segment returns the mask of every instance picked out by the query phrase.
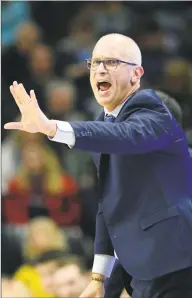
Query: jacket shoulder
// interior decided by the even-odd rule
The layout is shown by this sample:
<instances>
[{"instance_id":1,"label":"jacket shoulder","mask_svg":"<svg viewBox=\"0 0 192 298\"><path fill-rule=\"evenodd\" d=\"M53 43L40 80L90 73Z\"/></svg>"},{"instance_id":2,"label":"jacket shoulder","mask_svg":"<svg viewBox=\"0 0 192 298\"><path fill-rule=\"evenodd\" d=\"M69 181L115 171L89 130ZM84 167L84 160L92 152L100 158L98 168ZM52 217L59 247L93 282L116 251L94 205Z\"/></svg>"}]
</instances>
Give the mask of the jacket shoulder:
<instances>
[{"instance_id":1,"label":"jacket shoulder","mask_svg":"<svg viewBox=\"0 0 192 298\"><path fill-rule=\"evenodd\" d=\"M134 95L130 100L132 104L137 104L143 106L143 105L147 106L148 105L155 105L155 106L159 105L163 105L162 101L160 99L157 94L156 94L154 90L150 89L143 89L145 90L140 90L134 94Z\"/></svg>"},{"instance_id":2,"label":"jacket shoulder","mask_svg":"<svg viewBox=\"0 0 192 298\"><path fill-rule=\"evenodd\" d=\"M150 89L146 89L142 90L138 90L126 103L123 109L122 110L122 115L124 111L125 113L129 112L132 113L132 112L140 110L153 111L157 112L161 114L165 114L167 116L172 119L172 116L169 110L161 100L155 92L154 90Z\"/></svg>"}]
</instances>

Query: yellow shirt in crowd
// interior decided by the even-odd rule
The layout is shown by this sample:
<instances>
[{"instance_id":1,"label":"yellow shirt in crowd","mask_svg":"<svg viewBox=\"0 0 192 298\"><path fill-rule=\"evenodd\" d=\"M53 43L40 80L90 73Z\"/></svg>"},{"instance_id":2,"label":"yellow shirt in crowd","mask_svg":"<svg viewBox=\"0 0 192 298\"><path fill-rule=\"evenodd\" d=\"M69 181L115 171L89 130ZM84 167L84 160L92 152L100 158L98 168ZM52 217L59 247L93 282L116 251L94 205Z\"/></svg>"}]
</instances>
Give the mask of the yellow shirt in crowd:
<instances>
[{"instance_id":1,"label":"yellow shirt in crowd","mask_svg":"<svg viewBox=\"0 0 192 298\"><path fill-rule=\"evenodd\" d=\"M43 287L40 275L38 273L33 266L29 265L23 265L17 270L13 278L23 283L30 291L34 298L55 298L57 297L52 294L47 293Z\"/></svg>"}]
</instances>

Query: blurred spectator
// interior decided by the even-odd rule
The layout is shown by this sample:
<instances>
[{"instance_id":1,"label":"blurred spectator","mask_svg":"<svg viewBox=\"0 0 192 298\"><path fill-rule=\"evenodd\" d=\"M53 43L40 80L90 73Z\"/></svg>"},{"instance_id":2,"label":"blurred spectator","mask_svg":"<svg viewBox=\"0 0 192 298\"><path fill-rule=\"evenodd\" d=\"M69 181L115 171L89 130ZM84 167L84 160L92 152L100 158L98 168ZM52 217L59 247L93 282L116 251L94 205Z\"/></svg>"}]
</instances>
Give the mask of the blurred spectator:
<instances>
[{"instance_id":1,"label":"blurred spectator","mask_svg":"<svg viewBox=\"0 0 192 298\"><path fill-rule=\"evenodd\" d=\"M48 80L54 76L54 57L52 49L50 47L43 44L38 44L34 49L31 54L29 62L30 66L31 75L38 83L42 82L46 84Z\"/></svg>"},{"instance_id":2,"label":"blurred spectator","mask_svg":"<svg viewBox=\"0 0 192 298\"><path fill-rule=\"evenodd\" d=\"M183 119L183 125L184 129L188 128L192 126L192 112L191 89L191 66L188 61L185 60L180 58L176 58L178 59L172 59L168 61L167 62L164 66L164 78L162 83L162 87L161 89L166 92L171 96L175 98L176 98L182 109L184 118Z\"/></svg>"},{"instance_id":3,"label":"blurred spectator","mask_svg":"<svg viewBox=\"0 0 192 298\"><path fill-rule=\"evenodd\" d=\"M44 253L54 249L59 249L63 251L67 251L68 249L68 241L65 233L62 232L62 231L57 225L54 221L49 218L43 217L37 217L39 218L35 218L29 222L27 236L24 242L23 250L23 254L26 260L32 260L40 256Z\"/></svg>"},{"instance_id":4,"label":"blurred spectator","mask_svg":"<svg viewBox=\"0 0 192 298\"><path fill-rule=\"evenodd\" d=\"M48 108L50 117L55 117L59 120L63 120L64 118L67 122L67 119L73 118L73 114L78 112L74 110L76 103L77 92L74 84L63 79L60 80L54 80L50 81L47 85L46 91L47 103ZM83 115L79 113L79 117L83 119Z\"/></svg>"},{"instance_id":5,"label":"blurred spectator","mask_svg":"<svg viewBox=\"0 0 192 298\"><path fill-rule=\"evenodd\" d=\"M40 28L38 28L36 24L32 22L28 22L22 24L17 27L16 34L16 40L15 45L10 46L2 55L2 76L7 86L11 85L15 80L22 82L29 76L28 61L30 55L33 50L35 45L40 41L41 37L41 32Z\"/></svg>"},{"instance_id":6,"label":"blurred spectator","mask_svg":"<svg viewBox=\"0 0 192 298\"><path fill-rule=\"evenodd\" d=\"M9 133L6 138L2 143L2 194L6 194L8 190L8 186L11 179L15 176L17 171L18 171L21 161L22 149L25 144L32 143L39 143L43 144L48 151L50 150L48 144L46 147L45 138L43 135L39 134L29 134L25 132L21 131L17 131L19 132L9 132Z\"/></svg>"},{"instance_id":7,"label":"blurred spectator","mask_svg":"<svg viewBox=\"0 0 192 298\"><path fill-rule=\"evenodd\" d=\"M91 57L92 52L96 39L91 22L90 22L85 19L76 21L71 24L68 37L60 40L57 46L57 57L56 72L60 77L65 75L68 80L73 80L77 88L77 94L78 96L76 106L80 109L84 109L84 102L86 98L92 94L89 81L89 71L86 66L85 61L86 57Z\"/></svg>"},{"instance_id":8,"label":"blurred spectator","mask_svg":"<svg viewBox=\"0 0 192 298\"><path fill-rule=\"evenodd\" d=\"M56 297L52 293L45 289L43 282L43 280L50 276L51 275L52 276L56 271L62 259L65 255L65 251L59 250L51 250L44 253L39 256L39 257L34 259L30 262L20 267L14 275L14 280L21 282L29 289L32 294L34 298L43 298Z\"/></svg>"},{"instance_id":9,"label":"blurred spectator","mask_svg":"<svg viewBox=\"0 0 192 298\"><path fill-rule=\"evenodd\" d=\"M17 172L15 177L9 182L8 192L4 199L4 214L7 224L15 225L24 225L28 224L29 219L37 216L41 216L45 215L49 216L57 223L64 226L73 226L79 224L81 217L81 205L78 193L78 188L73 178L64 172L61 168L58 160L53 152L39 144L35 143L27 143L22 149L22 159L20 168Z\"/></svg>"},{"instance_id":10,"label":"blurred spectator","mask_svg":"<svg viewBox=\"0 0 192 298\"><path fill-rule=\"evenodd\" d=\"M161 28L161 29L164 34L164 47L165 51L171 54L178 54L178 51L182 41L180 37L184 32L185 30L185 17L184 19L185 11L184 12L183 9L177 11L173 10L161 9L155 10L154 17Z\"/></svg>"},{"instance_id":11,"label":"blurred spectator","mask_svg":"<svg viewBox=\"0 0 192 298\"><path fill-rule=\"evenodd\" d=\"M55 59L54 52L52 48L44 44L39 44L35 46L29 57L29 59L28 64L30 75L23 80L23 83L26 87L26 89L29 93L31 89L35 90L35 91L40 107L44 110L46 109L46 105L45 90L46 86L55 76L54 68L55 66Z\"/></svg>"},{"instance_id":12,"label":"blurred spectator","mask_svg":"<svg viewBox=\"0 0 192 298\"><path fill-rule=\"evenodd\" d=\"M100 2L99 4L100 8L98 12L94 16L94 20L93 18L94 25L97 29L101 36L102 35L109 33L117 32L118 33L129 35L131 34L131 30L135 24L135 18L133 13L129 7L124 5L125 4L120 1L113 1L109 2Z\"/></svg>"},{"instance_id":13,"label":"blurred spectator","mask_svg":"<svg viewBox=\"0 0 192 298\"><path fill-rule=\"evenodd\" d=\"M144 80L148 82L148 86L150 86L157 87L162 78L163 74L163 68L165 61L169 58L168 54L164 51L164 36L163 32L157 22L151 16L145 15L140 20L139 25L137 29L137 41L141 50L142 54L142 64L144 68L145 72Z\"/></svg>"},{"instance_id":14,"label":"blurred spectator","mask_svg":"<svg viewBox=\"0 0 192 298\"><path fill-rule=\"evenodd\" d=\"M1 271L2 275L12 276L12 275L16 270L19 266L21 266L23 262L23 258L21 250L21 244L19 240L20 240L16 235L12 233L12 234L7 233L7 232L4 226L2 224L1 235L1 257L2 255L1 262Z\"/></svg>"},{"instance_id":15,"label":"blurred spectator","mask_svg":"<svg viewBox=\"0 0 192 298\"><path fill-rule=\"evenodd\" d=\"M183 125L183 112L180 106L177 101L173 98L171 97L167 94L161 91L156 91L156 92L159 97L169 109L170 111L174 116L180 125ZM190 131L186 131L186 135L189 147L189 152L192 157L192 135L190 135L191 131L189 130Z\"/></svg>"},{"instance_id":16,"label":"blurred spectator","mask_svg":"<svg viewBox=\"0 0 192 298\"><path fill-rule=\"evenodd\" d=\"M78 150L70 150L65 146L61 146L55 142L51 143L52 148L56 151L62 164L65 170L74 177L79 186L81 192L82 214L82 218L80 224L85 234L94 237L94 233L96 205L96 201L97 195L95 190L96 186L96 175L94 166L93 162L89 153ZM78 111L75 107L77 91L73 84L65 80L55 80L50 82L47 86L46 93L48 109L48 114L50 118L64 121L89 120L85 112Z\"/></svg>"},{"instance_id":17,"label":"blurred spectator","mask_svg":"<svg viewBox=\"0 0 192 298\"><path fill-rule=\"evenodd\" d=\"M192 22L192 18L190 17L192 13L192 9L190 7L185 13L185 17L188 13L188 18L186 19L185 30L183 31L181 36L178 36L182 39L180 39L180 43L179 52L180 54L183 58L189 60L191 64L192 62L192 57L191 53L192 51L191 34Z\"/></svg>"},{"instance_id":18,"label":"blurred spectator","mask_svg":"<svg viewBox=\"0 0 192 298\"><path fill-rule=\"evenodd\" d=\"M46 94L47 96L47 101L49 113L50 118L65 121L78 121L88 120L87 115L74 109L76 102L77 96L77 92L75 86L71 83L64 80L57 80L50 82L47 86ZM93 169L91 157L88 153L78 150L73 150L71 151L65 148L67 147L62 147L57 143L52 143L53 148L55 149L59 156L65 169L70 173L83 188L90 187L94 185L93 174Z\"/></svg>"},{"instance_id":19,"label":"blurred spectator","mask_svg":"<svg viewBox=\"0 0 192 298\"><path fill-rule=\"evenodd\" d=\"M3 214L3 221L7 225L9 221L7 216L11 214L11 218L17 216L21 217L21 212L18 204L23 205L25 201L24 209L28 217L33 216L29 211L27 214L27 203L23 196L23 199L19 198L17 203L11 200L10 187L14 185L14 197L16 197L15 190L15 182L12 185L11 181L15 181L15 176L18 173L20 165L22 161L22 147L28 146L31 152L34 143L41 144L46 152L45 156L49 156L47 163L51 157L51 159L57 160L54 151L52 151L46 142L46 138L40 134L30 134L23 132L16 133L14 132L3 141L2 148L2 184L3 202L2 206ZM96 174L94 166L89 154L75 150L72 151L64 147L60 146L61 150L59 159L61 164L63 164L65 169L71 174L79 185L80 189L80 193L81 215L79 224L85 235L94 237L95 224L95 220L97 201L96 184L95 186L96 178ZM55 204L55 209L57 204L58 211L61 213L60 206L61 206L57 200L49 200L49 204L46 198L46 202L49 210ZM73 212L66 204L69 202L69 206L75 202L71 199L65 198L65 204L63 201L63 212L68 214L66 210ZM36 206L43 214L53 214L54 209L49 212L44 208ZM51 173L55 173L58 164L49 171ZM15 211L9 206L14 206L17 205ZM34 206L30 206L30 210L34 210ZM20 184L18 180L20 176L17 179L17 185ZM52 160L49 166L51 168ZM22 212L22 219L24 215ZM5 206L7 210L4 210ZM67 225L73 227L73 225Z\"/></svg>"},{"instance_id":20,"label":"blurred spectator","mask_svg":"<svg viewBox=\"0 0 192 298\"><path fill-rule=\"evenodd\" d=\"M3 278L2 279L1 290L2 298L13 298L17 297L22 298L33 298L32 294L28 288L22 283L13 279Z\"/></svg>"},{"instance_id":21,"label":"blurred spectator","mask_svg":"<svg viewBox=\"0 0 192 298\"><path fill-rule=\"evenodd\" d=\"M6 47L14 45L16 41L16 31L19 25L20 25L25 22L30 20L31 16L30 15L30 6L28 2L26 1L3 1L1 2L2 8L2 13L1 17L2 23L2 29L3 27L1 38L2 46L2 50L5 50Z\"/></svg>"},{"instance_id":22,"label":"blurred spectator","mask_svg":"<svg viewBox=\"0 0 192 298\"><path fill-rule=\"evenodd\" d=\"M163 102L169 109L172 114L173 114L178 123L180 123L182 126L183 116L182 110L180 106L175 99L170 96L167 94L161 91L156 91L156 93Z\"/></svg>"},{"instance_id":23,"label":"blurred spectator","mask_svg":"<svg viewBox=\"0 0 192 298\"><path fill-rule=\"evenodd\" d=\"M106 34L115 32L128 35L131 35L131 31L135 24L136 18L133 12L128 5L123 5L125 4L120 1L105 2L100 2L92 4L87 3L83 5L83 7L77 15L75 19L82 19L89 18L93 25L94 31L99 37Z\"/></svg>"},{"instance_id":24,"label":"blurred spectator","mask_svg":"<svg viewBox=\"0 0 192 298\"><path fill-rule=\"evenodd\" d=\"M74 256L68 256L60 263L60 267L53 275L48 277L44 279L44 283L45 287L57 295L58 298L64 298L62 297L71 298L78 297L87 286L90 281L90 273L88 272L82 259L79 258Z\"/></svg>"}]
</instances>

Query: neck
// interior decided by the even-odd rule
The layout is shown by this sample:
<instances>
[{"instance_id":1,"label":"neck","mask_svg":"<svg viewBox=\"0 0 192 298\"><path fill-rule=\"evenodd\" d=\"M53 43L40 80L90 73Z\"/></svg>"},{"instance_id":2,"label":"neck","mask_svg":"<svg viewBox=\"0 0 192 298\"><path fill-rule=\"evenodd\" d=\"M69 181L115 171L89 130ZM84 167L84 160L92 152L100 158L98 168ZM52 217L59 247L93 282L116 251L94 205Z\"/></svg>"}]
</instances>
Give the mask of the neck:
<instances>
[{"instance_id":1,"label":"neck","mask_svg":"<svg viewBox=\"0 0 192 298\"><path fill-rule=\"evenodd\" d=\"M129 97L134 93L140 88L140 82L136 83L138 84L133 85L125 95L121 101L119 102L118 103L118 104L112 106L112 105L109 107L105 107L108 112L112 112L113 110L119 106L129 98L127 97Z\"/></svg>"}]
</instances>

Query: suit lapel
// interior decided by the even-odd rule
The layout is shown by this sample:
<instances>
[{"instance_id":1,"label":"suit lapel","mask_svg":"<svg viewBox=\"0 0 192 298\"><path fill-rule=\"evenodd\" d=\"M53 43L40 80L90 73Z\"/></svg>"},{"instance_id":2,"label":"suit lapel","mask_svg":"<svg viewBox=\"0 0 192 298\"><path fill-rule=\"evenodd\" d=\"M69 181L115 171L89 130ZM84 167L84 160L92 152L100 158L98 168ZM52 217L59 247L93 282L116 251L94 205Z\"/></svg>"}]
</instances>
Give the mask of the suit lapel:
<instances>
[{"instance_id":1,"label":"suit lapel","mask_svg":"<svg viewBox=\"0 0 192 298\"><path fill-rule=\"evenodd\" d=\"M98 117L97 116L96 121L104 121L104 111L102 111Z\"/></svg>"},{"instance_id":2,"label":"suit lapel","mask_svg":"<svg viewBox=\"0 0 192 298\"><path fill-rule=\"evenodd\" d=\"M104 163L106 167L108 163L104 161L109 160L109 156L106 154L96 153L92 153L93 157L98 168L98 172L99 176L103 174L103 165ZM124 111L127 110L128 105L131 103L131 99L135 96L131 96L125 103L119 113L114 122L117 122L115 123L121 122L124 114ZM95 121L104 121L104 116L105 114L103 110L98 117L97 117Z\"/></svg>"},{"instance_id":3,"label":"suit lapel","mask_svg":"<svg viewBox=\"0 0 192 298\"><path fill-rule=\"evenodd\" d=\"M108 154L100 153L102 154L97 154L98 168L98 176L99 185L100 199L101 199L103 191L103 187L105 186L105 181L109 167L109 154ZM104 114L105 116L104 110L95 121L104 121Z\"/></svg>"},{"instance_id":4,"label":"suit lapel","mask_svg":"<svg viewBox=\"0 0 192 298\"><path fill-rule=\"evenodd\" d=\"M109 154L94 153L93 155L95 159L96 164L97 164L99 180L99 188L102 195L103 189L101 188L105 185L105 181L107 174L107 172L109 168L109 161L110 159ZM138 92L136 91L125 103L121 109L118 115L115 120L115 123L121 122L126 114L130 111L129 110L128 106L132 104L132 100L134 100L134 95ZM100 115L97 117L96 121L104 121L104 116L105 114L103 110Z\"/></svg>"}]
</instances>

